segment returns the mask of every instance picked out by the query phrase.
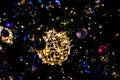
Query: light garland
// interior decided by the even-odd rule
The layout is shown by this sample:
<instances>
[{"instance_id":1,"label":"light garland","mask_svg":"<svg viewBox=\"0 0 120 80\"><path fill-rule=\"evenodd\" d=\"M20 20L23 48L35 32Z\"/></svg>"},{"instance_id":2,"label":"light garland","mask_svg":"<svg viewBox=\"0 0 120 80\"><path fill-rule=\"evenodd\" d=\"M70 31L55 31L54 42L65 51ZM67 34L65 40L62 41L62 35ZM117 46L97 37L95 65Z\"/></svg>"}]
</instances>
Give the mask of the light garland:
<instances>
[{"instance_id":1,"label":"light garland","mask_svg":"<svg viewBox=\"0 0 120 80\"><path fill-rule=\"evenodd\" d=\"M71 46L70 45L70 41L65 32L62 32L58 33L54 31L56 30L48 30L50 31L46 32L47 34L48 35L43 37L46 41L46 45L45 49L41 50L37 50L37 52L40 58L42 59L43 63L46 63L51 65L55 65L56 64L61 65L63 61L67 60L68 56L69 54L70 56L70 52Z\"/></svg>"}]
</instances>

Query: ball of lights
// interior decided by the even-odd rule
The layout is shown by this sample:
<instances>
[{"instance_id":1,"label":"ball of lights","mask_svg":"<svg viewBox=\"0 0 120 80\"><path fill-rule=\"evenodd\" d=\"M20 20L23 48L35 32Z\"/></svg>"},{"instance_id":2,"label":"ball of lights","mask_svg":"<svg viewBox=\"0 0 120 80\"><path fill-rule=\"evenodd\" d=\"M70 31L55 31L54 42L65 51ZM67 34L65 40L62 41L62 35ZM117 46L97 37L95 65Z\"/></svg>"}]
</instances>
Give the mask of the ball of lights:
<instances>
[{"instance_id":1,"label":"ball of lights","mask_svg":"<svg viewBox=\"0 0 120 80\"><path fill-rule=\"evenodd\" d=\"M62 32L57 33L57 32L54 31L56 30L50 30L46 32L47 34L47 36L43 36L44 40L45 38L46 43L46 47L42 50L37 50L38 56L42 59L43 63L46 63L50 65L57 65L55 64L61 65L63 61L64 63L65 59L66 61L69 55L70 55L70 51L71 47L69 38L67 36L66 32L60 31Z\"/></svg>"},{"instance_id":2,"label":"ball of lights","mask_svg":"<svg viewBox=\"0 0 120 80\"><path fill-rule=\"evenodd\" d=\"M0 26L0 33L1 41L8 44L13 44L13 34L11 30L2 26Z\"/></svg>"}]
</instances>

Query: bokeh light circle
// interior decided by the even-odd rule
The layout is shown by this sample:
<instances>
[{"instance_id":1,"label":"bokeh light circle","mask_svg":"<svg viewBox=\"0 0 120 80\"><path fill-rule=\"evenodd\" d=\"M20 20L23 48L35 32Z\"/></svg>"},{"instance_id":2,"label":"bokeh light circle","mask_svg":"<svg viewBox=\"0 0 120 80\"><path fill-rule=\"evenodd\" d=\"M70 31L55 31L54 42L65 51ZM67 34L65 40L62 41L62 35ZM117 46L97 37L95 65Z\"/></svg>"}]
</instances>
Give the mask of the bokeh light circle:
<instances>
[{"instance_id":1,"label":"bokeh light circle","mask_svg":"<svg viewBox=\"0 0 120 80\"><path fill-rule=\"evenodd\" d=\"M87 37L88 33L87 29L85 28L83 28L81 29L76 32L76 36L78 39L82 39Z\"/></svg>"}]
</instances>

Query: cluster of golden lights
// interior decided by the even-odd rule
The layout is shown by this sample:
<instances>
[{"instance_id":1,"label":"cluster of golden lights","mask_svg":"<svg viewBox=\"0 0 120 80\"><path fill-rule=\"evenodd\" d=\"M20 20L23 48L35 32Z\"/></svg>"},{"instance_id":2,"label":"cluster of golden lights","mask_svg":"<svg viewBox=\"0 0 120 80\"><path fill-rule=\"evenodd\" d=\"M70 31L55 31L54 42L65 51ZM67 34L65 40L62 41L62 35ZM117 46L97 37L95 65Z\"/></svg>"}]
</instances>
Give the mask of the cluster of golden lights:
<instances>
[{"instance_id":1,"label":"cluster of golden lights","mask_svg":"<svg viewBox=\"0 0 120 80\"><path fill-rule=\"evenodd\" d=\"M62 63L63 62L68 59L68 57L70 54L70 48L71 50L70 42L71 42L67 36L66 32L62 32L58 33L54 31L56 30L48 30L50 31L46 32L47 34L48 35L43 37L45 40L46 41L46 45L45 49L41 50L37 50L38 56L42 59L43 63L46 63L52 65L57 65L55 64L61 65Z\"/></svg>"}]
</instances>

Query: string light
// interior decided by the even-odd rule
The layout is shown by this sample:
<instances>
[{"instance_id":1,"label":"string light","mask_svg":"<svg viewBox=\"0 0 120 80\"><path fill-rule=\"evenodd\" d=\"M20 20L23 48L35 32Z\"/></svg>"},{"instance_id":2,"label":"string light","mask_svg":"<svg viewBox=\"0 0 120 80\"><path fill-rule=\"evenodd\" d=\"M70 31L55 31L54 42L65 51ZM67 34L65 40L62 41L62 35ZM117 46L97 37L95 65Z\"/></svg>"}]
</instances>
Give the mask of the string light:
<instances>
[{"instance_id":1,"label":"string light","mask_svg":"<svg viewBox=\"0 0 120 80\"><path fill-rule=\"evenodd\" d=\"M42 60L44 64L45 63L52 65L57 65L55 64L61 65L63 61L67 60L68 56L69 54L70 56L70 50L71 46L70 45L70 41L66 34L66 32L62 32L58 33L54 31L56 30L49 30L47 33L46 31L47 35L48 36L44 36L44 38L46 41L46 45L45 50L44 48L41 52L41 50L37 50L39 56Z\"/></svg>"}]
</instances>

